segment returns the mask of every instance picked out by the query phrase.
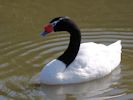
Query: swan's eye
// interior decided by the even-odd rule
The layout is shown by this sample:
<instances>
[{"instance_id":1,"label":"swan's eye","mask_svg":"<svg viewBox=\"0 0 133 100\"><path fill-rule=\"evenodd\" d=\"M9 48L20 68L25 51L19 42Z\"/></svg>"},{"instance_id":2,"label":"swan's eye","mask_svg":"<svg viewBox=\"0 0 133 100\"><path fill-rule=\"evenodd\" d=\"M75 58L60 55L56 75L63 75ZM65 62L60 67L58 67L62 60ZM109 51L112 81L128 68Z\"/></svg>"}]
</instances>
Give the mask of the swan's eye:
<instances>
[{"instance_id":1,"label":"swan's eye","mask_svg":"<svg viewBox=\"0 0 133 100\"><path fill-rule=\"evenodd\" d=\"M65 19L65 17L61 17L61 18L51 23L54 28L57 24L59 22L64 19Z\"/></svg>"},{"instance_id":2,"label":"swan's eye","mask_svg":"<svg viewBox=\"0 0 133 100\"><path fill-rule=\"evenodd\" d=\"M56 24L60 21L58 20L51 23L51 24L54 28L56 25Z\"/></svg>"},{"instance_id":3,"label":"swan's eye","mask_svg":"<svg viewBox=\"0 0 133 100\"><path fill-rule=\"evenodd\" d=\"M56 24L60 21L53 21L55 22L51 23L53 27L57 25Z\"/></svg>"}]
</instances>

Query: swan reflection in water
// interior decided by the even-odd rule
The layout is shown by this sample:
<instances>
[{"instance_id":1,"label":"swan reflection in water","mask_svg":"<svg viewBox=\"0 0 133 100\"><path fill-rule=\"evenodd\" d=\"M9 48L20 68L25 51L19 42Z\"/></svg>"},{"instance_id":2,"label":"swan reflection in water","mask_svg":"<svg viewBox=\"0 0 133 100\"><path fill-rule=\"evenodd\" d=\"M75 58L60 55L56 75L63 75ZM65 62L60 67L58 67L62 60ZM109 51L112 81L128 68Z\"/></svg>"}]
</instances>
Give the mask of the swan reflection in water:
<instances>
[{"instance_id":1,"label":"swan reflection in water","mask_svg":"<svg viewBox=\"0 0 133 100\"><path fill-rule=\"evenodd\" d=\"M65 85L59 85L55 86L47 85L39 85L39 90L41 94L45 98L47 98L51 100L66 100L69 96L73 98L73 99L75 98L77 100L86 100L88 98L92 98L94 99L99 98L103 99L105 98L109 98L111 97L104 95L107 97L103 97L103 94L112 90L113 88L114 87L110 87L115 84L115 86L118 82L118 79L119 81L121 74L120 76L121 69L119 66L118 68L114 70L111 74L103 78L99 79L84 83L79 84ZM34 86L36 86L35 83ZM102 94L101 96L99 95Z\"/></svg>"}]
</instances>

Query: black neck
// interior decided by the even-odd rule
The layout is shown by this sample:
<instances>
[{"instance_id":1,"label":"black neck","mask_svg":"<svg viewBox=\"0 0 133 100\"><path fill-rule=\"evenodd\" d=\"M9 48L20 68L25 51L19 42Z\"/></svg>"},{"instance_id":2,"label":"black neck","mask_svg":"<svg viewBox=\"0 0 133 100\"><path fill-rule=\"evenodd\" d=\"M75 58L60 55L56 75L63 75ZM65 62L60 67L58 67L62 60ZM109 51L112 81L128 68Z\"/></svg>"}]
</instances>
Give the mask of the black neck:
<instances>
[{"instance_id":1,"label":"black neck","mask_svg":"<svg viewBox=\"0 0 133 100\"><path fill-rule=\"evenodd\" d=\"M78 51L79 51L81 39L81 35L80 30L77 29L79 28L75 28L67 31L70 33L70 40L69 45L65 52L59 57L58 56L58 60L59 60L65 63L67 68L74 60L77 55Z\"/></svg>"}]
</instances>

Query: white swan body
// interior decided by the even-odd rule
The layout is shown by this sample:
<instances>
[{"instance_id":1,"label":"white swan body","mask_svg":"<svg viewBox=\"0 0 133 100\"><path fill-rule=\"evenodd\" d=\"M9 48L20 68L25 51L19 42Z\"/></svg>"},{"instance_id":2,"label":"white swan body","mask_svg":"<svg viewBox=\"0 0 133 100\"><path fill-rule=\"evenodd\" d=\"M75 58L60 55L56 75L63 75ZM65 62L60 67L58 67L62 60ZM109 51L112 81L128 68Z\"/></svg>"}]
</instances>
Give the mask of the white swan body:
<instances>
[{"instance_id":1,"label":"white swan body","mask_svg":"<svg viewBox=\"0 0 133 100\"><path fill-rule=\"evenodd\" d=\"M119 64L121 60L121 42L120 40L108 46L106 46L102 44L97 44L92 42L86 43L81 43L79 51L74 61L66 68L65 64L62 62L56 59L53 60L44 67L40 73L39 78L40 83L47 84L52 84L50 85L57 84L71 84L84 82L99 78L103 77L106 75L107 75L116 68Z\"/></svg>"},{"instance_id":2,"label":"white swan body","mask_svg":"<svg viewBox=\"0 0 133 100\"><path fill-rule=\"evenodd\" d=\"M55 31L55 32L60 31L67 31L70 35L70 40L68 48L67 48L63 54L56 59L55 59L50 62L43 68L39 74L39 75L35 80L36 83L51 84L51 85L60 84L71 84L84 82L99 78L104 76L108 74L118 66L121 60L121 42L120 40L108 46L106 46L102 44L97 44L92 42L79 44L81 43L81 33L78 27L77 26L70 18L66 17L58 17L54 19L45 27L44 28L44 32L40 34L43 35L43 36L48 33ZM34 78L33 76L33 80L34 82Z\"/></svg>"}]
</instances>

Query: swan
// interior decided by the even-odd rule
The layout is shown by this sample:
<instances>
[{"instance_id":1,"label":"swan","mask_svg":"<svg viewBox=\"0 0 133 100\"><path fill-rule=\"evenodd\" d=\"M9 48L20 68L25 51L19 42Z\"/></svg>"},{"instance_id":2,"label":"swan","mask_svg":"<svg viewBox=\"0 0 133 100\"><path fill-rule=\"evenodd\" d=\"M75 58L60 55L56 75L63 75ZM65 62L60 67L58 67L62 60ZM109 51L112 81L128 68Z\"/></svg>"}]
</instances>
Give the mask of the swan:
<instances>
[{"instance_id":1,"label":"swan","mask_svg":"<svg viewBox=\"0 0 133 100\"><path fill-rule=\"evenodd\" d=\"M109 74L120 64L121 58L121 48L122 48L121 44L121 40L116 41L116 42L111 44L107 46L103 44L99 44L92 42L84 43L80 44L81 42L81 33L78 27L69 17L64 16L62 17L57 17L51 20L49 24L47 24L44 28L44 32L41 33L41 36L45 36L47 34L52 32L67 31L70 35L70 40L68 48L65 51L62 55L46 64L36 78L40 84L54 85L73 84L85 82L96 79L101 78Z\"/></svg>"}]
</instances>

